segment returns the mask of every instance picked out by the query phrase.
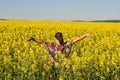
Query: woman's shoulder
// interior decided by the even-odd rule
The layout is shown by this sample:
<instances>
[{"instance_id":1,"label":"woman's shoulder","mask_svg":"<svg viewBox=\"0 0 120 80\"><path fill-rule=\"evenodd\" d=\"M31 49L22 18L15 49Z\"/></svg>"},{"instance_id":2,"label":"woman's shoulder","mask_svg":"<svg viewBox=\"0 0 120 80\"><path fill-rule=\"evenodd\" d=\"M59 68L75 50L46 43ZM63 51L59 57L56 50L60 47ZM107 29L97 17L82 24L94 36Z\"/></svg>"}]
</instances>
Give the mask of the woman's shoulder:
<instances>
[{"instance_id":1,"label":"woman's shoulder","mask_svg":"<svg viewBox=\"0 0 120 80\"><path fill-rule=\"evenodd\" d=\"M55 45L57 43L53 42L43 42L47 45Z\"/></svg>"},{"instance_id":2,"label":"woman's shoulder","mask_svg":"<svg viewBox=\"0 0 120 80\"><path fill-rule=\"evenodd\" d=\"M72 42L68 41L67 40L64 44L65 46L69 46L73 45Z\"/></svg>"}]
</instances>

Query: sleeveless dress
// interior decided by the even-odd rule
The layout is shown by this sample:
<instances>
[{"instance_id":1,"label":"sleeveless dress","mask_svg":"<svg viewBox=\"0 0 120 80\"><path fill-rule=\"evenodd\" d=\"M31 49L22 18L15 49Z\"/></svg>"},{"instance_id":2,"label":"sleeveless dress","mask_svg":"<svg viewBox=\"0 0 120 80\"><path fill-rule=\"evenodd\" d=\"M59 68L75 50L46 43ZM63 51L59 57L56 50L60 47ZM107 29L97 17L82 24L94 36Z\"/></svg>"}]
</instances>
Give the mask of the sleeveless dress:
<instances>
[{"instance_id":1,"label":"sleeveless dress","mask_svg":"<svg viewBox=\"0 0 120 80\"><path fill-rule=\"evenodd\" d=\"M44 42L44 44L46 48L48 55L51 55L54 60L54 56L59 52L57 51L61 51L62 54L71 54L73 45L73 42L65 42L63 46L57 45L56 43L52 42ZM66 53L67 47L69 49L69 53Z\"/></svg>"}]
</instances>

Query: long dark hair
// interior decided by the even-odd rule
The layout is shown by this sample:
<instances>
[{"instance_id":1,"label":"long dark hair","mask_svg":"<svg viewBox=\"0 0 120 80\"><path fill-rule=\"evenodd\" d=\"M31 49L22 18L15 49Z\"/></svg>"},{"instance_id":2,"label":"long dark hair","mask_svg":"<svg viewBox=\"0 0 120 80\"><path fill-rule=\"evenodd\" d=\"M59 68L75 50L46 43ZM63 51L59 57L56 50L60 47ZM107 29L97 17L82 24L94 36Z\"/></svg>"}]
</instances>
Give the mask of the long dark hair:
<instances>
[{"instance_id":1,"label":"long dark hair","mask_svg":"<svg viewBox=\"0 0 120 80\"><path fill-rule=\"evenodd\" d=\"M61 45L64 44L63 36L61 32L57 32L55 35L55 37L58 41L59 39L59 41Z\"/></svg>"}]
</instances>

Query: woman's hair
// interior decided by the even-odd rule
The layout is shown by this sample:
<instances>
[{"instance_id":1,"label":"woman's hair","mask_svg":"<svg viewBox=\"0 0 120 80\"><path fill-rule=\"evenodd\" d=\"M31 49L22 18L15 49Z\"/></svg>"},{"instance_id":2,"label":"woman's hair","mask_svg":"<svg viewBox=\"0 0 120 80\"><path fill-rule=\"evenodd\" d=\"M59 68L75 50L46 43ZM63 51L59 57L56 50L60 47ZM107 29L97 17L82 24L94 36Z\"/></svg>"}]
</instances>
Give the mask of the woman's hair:
<instances>
[{"instance_id":1,"label":"woman's hair","mask_svg":"<svg viewBox=\"0 0 120 80\"><path fill-rule=\"evenodd\" d=\"M58 41L59 39L60 44L62 45L64 43L63 36L61 32L57 32L55 35L55 37Z\"/></svg>"}]
</instances>

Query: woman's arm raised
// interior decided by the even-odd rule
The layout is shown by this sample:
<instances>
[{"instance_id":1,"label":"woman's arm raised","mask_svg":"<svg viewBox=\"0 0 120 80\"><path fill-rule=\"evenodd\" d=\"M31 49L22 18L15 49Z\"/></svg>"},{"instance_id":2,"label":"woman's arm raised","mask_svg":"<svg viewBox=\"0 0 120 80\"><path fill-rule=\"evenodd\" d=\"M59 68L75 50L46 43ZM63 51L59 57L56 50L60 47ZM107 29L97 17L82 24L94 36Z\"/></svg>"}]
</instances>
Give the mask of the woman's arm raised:
<instances>
[{"instance_id":1,"label":"woman's arm raised","mask_svg":"<svg viewBox=\"0 0 120 80\"><path fill-rule=\"evenodd\" d=\"M38 43L41 44L45 41L37 39L36 39L32 37L30 37L26 40L29 41L33 41Z\"/></svg>"},{"instance_id":2,"label":"woman's arm raised","mask_svg":"<svg viewBox=\"0 0 120 80\"><path fill-rule=\"evenodd\" d=\"M82 40L87 37L89 38L93 38L94 37L93 34L89 33L88 33L84 35L79 37L74 40L69 41L73 44L77 42Z\"/></svg>"}]
</instances>

